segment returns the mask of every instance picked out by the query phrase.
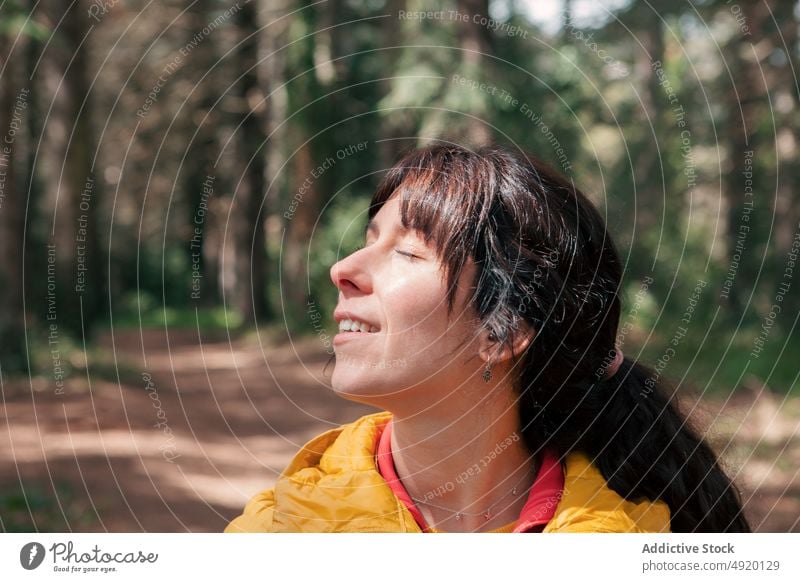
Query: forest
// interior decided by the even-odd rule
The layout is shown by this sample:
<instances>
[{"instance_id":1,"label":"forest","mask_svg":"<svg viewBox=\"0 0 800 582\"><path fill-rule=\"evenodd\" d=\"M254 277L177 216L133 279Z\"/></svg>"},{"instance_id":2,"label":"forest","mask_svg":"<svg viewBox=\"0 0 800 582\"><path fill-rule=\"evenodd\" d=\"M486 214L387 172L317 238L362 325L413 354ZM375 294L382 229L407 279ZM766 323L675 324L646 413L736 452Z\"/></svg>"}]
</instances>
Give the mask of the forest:
<instances>
[{"instance_id":1,"label":"forest","mask_svg":"<svg viewBox=\"0 0 800 582\"><path fill-rule=\"evenodd\" d=\"M210 386L226 381L246 395L242 411L218 416L220 439L230 418L259 422L247 387L270 379L274 368L258 356L281 348L286 366L311 361L321 369L329 355L337 296L328 269L362 242L369 199L384 172L404 151L438 139L476 146L491 143L513 144L545 160L592 196L624 256L624 316L618 337L628 356L646 361L688 397L723 407L738 403L739 421L724 424L719 444L736 458L758 458L766 468L745 488L753 493L774 477L773 496L759 502L762 529L785 531L800 527L796 518L768 521L785 510L800 516L799 446L798 405L800 202L798 44L799 3L791 0L436 0L238 0L128 0L5 0L0 5L0 362L5 416L20 436L48 414L62 427L87 410L92 431L131 426L120 390L131 390L144 417L170 418L170 435L159 429L159 461L181 454L189 464L193 446L177 438L197 425L180 385ZM23 466L21 478L4 479L5 529L103 528L217 529L245 496L232 492L200 521L148 522L142 511L95 508L90 484L67 478L63 486L42 475L49 455L39 450L23 463L20 451L4 455L3 467ZM244 353L258 361L259 373L236 372ZM216 354L227 379L207 374L216 364L195 359ZM318 403L310 389L299 400L308 412ZM36 489L43 508L37 519L28 494ZM156 409L145 373L161 391ZM86 453L102 474L111 465ZM112 406L86 408L89 395ZM69 474L81 453L69 448Z\"/></svg>"}]
</instances>

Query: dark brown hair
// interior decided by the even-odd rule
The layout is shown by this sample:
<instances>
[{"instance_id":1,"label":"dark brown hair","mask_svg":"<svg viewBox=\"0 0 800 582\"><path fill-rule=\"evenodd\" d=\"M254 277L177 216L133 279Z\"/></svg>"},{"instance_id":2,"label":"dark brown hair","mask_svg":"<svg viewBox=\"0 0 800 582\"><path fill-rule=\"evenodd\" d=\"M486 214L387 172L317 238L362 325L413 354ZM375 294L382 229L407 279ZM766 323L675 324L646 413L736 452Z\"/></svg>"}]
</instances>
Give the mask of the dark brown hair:
<instances>
[{"instance_id":1,"label":"dark brown hair","mask_svg":"<svg viewBox=\"0 0 800 582\"><path fill-rule=\"evenodd\" d=\"M477 270L472 299L483 329L487 329L503 344L525 326L535 331L534 340L518 358L516 380L521 428L528 449L534 453L547 446L563 456L574 449L587 453L614 491L627 499L664 500L670 508L672 531L735 532L750 531L735 487L722 470L712 449L692 430L666 393L666 385L650 368L626 358L612 379L604 379L604 370L614 358L621 309L620 294L622 264L602 218L590 201L575 185L532 156L493 145L473 151L454 145L436 145L409 152L389 170L374 195L369 210L370 220L393 194L400 196L402 225L417 230L437 251L444 266L450 312L453 308L457 281L468 259L475 260Z\"/></svg>"}]
</instances>

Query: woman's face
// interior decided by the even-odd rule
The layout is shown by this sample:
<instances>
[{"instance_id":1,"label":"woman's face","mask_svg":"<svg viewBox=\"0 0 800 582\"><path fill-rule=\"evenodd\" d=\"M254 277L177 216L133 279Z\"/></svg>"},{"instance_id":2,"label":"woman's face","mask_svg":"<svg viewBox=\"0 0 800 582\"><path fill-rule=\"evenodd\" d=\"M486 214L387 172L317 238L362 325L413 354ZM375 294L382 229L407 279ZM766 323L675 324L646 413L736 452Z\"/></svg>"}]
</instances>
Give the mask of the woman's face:
<instances>
[{"instance_id":1,"label":"woman's face","mask_svg":"<svg viewBox=\"0 0 800 582\"><path fill-rule=\"evenodd\" d=\"M468 262L459 280L453 312L448 319L446 282L442 265L435 252L415 230L404 231L400 218L400 200L394 195L381 208L369 225L364 247L332 266L330 273L333 283L339 290L338 306L333 314L340 329L333 342L336 355L335 369L332 376L332 387L340 395L346 398L389 408L393 402L433 403L446 396L483 367L476 347L470 343L462 345L476 323L473 311L465 309L475 270L474 262ZM342 331L342 321L355 320L367 331Z\"/></svg>"}]
</instances>

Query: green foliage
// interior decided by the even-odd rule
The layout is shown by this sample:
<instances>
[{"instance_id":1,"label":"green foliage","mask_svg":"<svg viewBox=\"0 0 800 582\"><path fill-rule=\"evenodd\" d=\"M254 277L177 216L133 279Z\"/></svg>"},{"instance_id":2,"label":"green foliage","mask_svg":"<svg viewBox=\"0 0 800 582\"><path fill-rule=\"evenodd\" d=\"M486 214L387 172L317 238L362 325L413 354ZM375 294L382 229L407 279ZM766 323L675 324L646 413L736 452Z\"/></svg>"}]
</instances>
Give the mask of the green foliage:
<instances>
[{"instance_id":1,"label":"green foliage","mask_svg":"<svg viewBox=\"0 0 800 582\"><path fill-rule=\"evenodd\" d=\"M242 316L235 310L221 306L205 308L187 306L183 307L156 306L149 295L143 294L138 294L134 296L129 295L123 310L115 313L114 320L115 327L124 328L180 328L197 329L210 331L237 330L242 324ZM140 314L137 308L137 302L142 304Z\"/></svg>"},{"instance_id":2,"label":"green foliage","mask_svg":"<svg viewBox=\"0 0 800 582\"><path fill-rule=\"evenodd\" d=\"M5 488L0 493L0 531L6 533L84 531L89 530L100 521L90 503L77 495L70 483L56 483L55 495L41 486Z\"/></svg>"},{"instance_id":3,"label":"green foliage","mask_svg":"<svg viewBox=\"0 0 800 582\"><path fill-rule=\"evenodd\" d=\"M50 34L50 30L40 22L30 18L25 9L18 2L11 0L7 0L4 5L0 5L0 36L15 37L19 35L26 36L36 40L46 40Z\"/></svg>"},{"instance_id":4,"label":"green foliage","mask_svg":"<svg viewBox=\"0 0 800 582\"><path fill-rule=\"evenodd\" d=\"M624 2L580 28L574 23L553 33L542 29L514 2L490 4L502 23L525 33L510 36L502 28L488 32L491 49L477 60L468 59L463 24L449 18L399 18L387 1L320 3L304 0L289 13L276 15L257 40L269 57L268 95L253 95L252 104L229 90L243 72L230 57L237 39L234 23L204 36L202 49L221 57L210 98L187 100L188 80L203 77L205 62L194 53L175 71L164 71L199 23L181 20L162 37L158 13L134 26L141 47L157 40L147 54L119 49L108 56L91 95L100 120L110 111L95 164L104 179L126 176L98 215L98 231L112 232L110 300L115 327L170 326L219 330L238 328L242 320L229 297L233 259L228 245L245 226L230 208L238 174L237 125L244 105L265 107L279 131L261 144L270 184L266 202L268 273L266 290L274 319L258 324L287 326L292 333L316 333L320 324L330 329L337 293L329 279L330 266L360 245L367 201L382 173L400 151L431 137L460 141L469 136L472 116L486 123L497 141L530 151L570 177L600 206L625 261L625 281L654 280L638 311L634 336L654 362L667 350L697 281L708 281L690 327L664 374L684 373L722 387L736 383L786 265L786 249L776 247L778 223L796 207L796 170L780 156L778 131L797 122L797 98L791 70L796 70L796 54L785 55L779 20L761 19L757 38L743 37L729 3L716 0L682 6L662 0L649 3ZM205 306L196 309L190 297L192 266L188 242L195 227L188 218L197 194L185 179L177 182L173 172L187 154L185 142L208 112L215 130L208 151L219 179L204 225L204 253L212 254L226 289L226 303L210 292ZM742 155L735 139L744 121L747 145L755 150L752 177L760 193L732 291L738 300L720 301L718 288L728 273L742 185ZM790 334L791 317L780 318L761 357L750 362L747 372L782 388L792 386L791 368L777 346ZM21 1L3 4L0 35L45 38L44 18L28 18ZM115 8L86 41L91 52L118 40L125 49L130 14ZM313 182L315 195L304 198L306 214L290 224L281 215L313 167L331 156L337 162ZM139 108L161 74L165 78L150 113L140 119L130 148L131 112ZM463 10L455 0L402 2L406 11ZM43 246L54 227L35 217L29 220L29 236ZM34 370L49 370L47 345L34 337ZM361 141L369 144L366 152L336 158L336 151ZM45 273L44 260L35 249L25 255L35 273ZM80 344L63 334L60 347L65 353L82 352ZM752 26L761 15L747 3L738 4ZM208 3L208 16L218 17L223 5ZM40 294L43 277L32 277L33 295ZM687 162L683 129L689 132L691 163ZM42 168L59 167L61 160L41 159ZM783 18L796 18L789 8L775 4ZM790 199L777 204L776 183ZM634 303L637 284L632 284L625 304ZM456 74L471 81L468 87L453 82ZM313 318L303 305L321 313L323 320ZM674 107L679 105L685 112L679 124ZM655 74L653 62L660 61L662 78ZM759 43L756 62L750 42ZM295 226L300 236L284 237Z\"/></svg>"}]
</instances>

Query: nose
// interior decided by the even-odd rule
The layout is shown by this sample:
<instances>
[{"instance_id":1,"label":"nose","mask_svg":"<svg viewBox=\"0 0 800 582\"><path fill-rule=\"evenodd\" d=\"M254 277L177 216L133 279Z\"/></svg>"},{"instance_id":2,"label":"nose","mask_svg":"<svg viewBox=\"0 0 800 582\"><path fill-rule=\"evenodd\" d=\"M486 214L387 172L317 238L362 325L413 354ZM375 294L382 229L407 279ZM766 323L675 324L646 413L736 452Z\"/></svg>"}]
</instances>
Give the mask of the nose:
<instances>
[{"instance_id":1,"label":"nose","mask_svg":"<svg viewBox=\"0 0 800 582\"><path fill-rule=\"evenodd\" d=\"M363 293L368 293L371 289L371 278L364 264L364 258L360 251L356 251L334 264L330 269L330 276L333 283L341 292L352 291L359 291Z\"/></svg>"}]
</instances>

